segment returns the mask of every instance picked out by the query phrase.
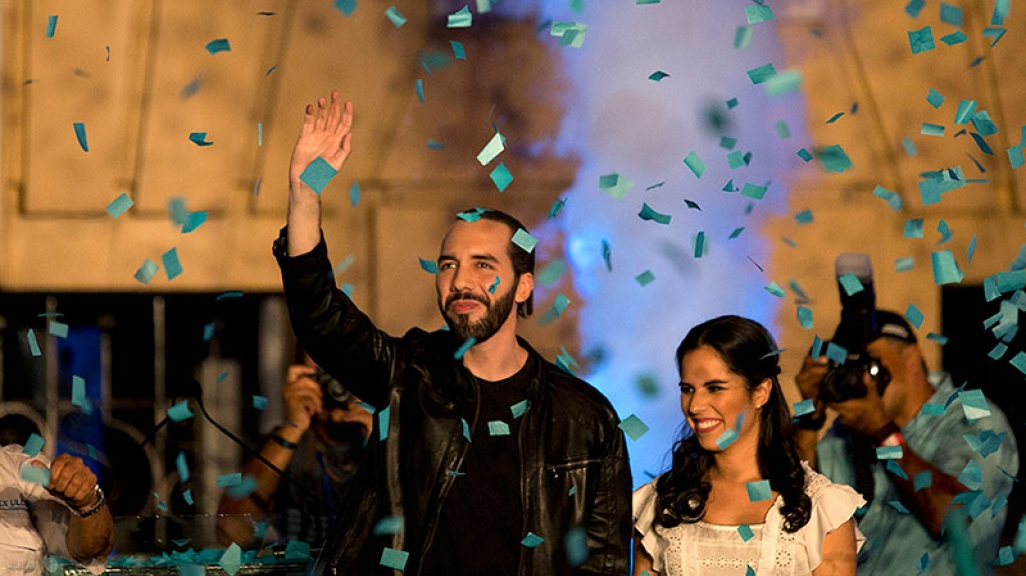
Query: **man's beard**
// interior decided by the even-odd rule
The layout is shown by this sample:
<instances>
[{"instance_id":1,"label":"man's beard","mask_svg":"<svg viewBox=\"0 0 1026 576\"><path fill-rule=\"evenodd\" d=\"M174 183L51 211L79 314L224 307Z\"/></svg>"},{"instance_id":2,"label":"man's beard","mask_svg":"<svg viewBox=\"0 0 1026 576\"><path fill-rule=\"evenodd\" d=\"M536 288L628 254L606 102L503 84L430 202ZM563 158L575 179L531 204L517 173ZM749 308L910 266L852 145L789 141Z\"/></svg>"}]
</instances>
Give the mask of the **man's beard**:
<instances>
[{"instance_id":1,"label":"man's beard","mask_svg":"<svg viewBox=\"0 0 1026 576\"><path fill-rule=\"evenodd\" d=\"M511 289L492 303L487 298L470 293L453 294L446 299L445 306L441 311L451 331L461 340L466 340L472 337L478 342L485 342L498 331L509 316L515 303L515 290ZM469 319L469 315L450 312L448 308L451 303L461 299L470 299L481 303L486 306L486 314L481 320L473 322Z\"/></svg>"}]
</instances>

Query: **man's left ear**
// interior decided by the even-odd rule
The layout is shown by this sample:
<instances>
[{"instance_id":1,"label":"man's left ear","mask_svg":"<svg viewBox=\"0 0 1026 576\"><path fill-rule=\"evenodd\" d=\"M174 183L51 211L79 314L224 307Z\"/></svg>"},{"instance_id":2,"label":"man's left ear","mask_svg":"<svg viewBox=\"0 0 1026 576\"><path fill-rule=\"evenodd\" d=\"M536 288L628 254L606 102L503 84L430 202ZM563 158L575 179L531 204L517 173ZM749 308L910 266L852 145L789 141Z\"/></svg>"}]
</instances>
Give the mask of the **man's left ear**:
<instances>
[{"instance_id":1,"label":"man's left ear","mask_svg":"<svg viewBox=\"0 0 1026 576\"><path fill-rule=\"evenodd\" d=\"M534 286L533 273L525 273L520 276L516 289L515 300L518 303L525 302L532 294Z\"/></svg>"}]
</instances>

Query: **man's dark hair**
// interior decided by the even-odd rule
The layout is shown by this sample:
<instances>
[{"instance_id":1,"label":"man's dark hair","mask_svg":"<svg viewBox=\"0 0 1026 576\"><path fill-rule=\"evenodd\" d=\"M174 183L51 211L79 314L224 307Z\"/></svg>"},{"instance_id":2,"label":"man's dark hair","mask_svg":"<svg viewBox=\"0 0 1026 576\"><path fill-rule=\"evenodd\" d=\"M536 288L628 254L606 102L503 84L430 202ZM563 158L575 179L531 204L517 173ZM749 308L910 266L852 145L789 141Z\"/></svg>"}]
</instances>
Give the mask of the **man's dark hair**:
<instances>
[{"instance_id":1,"label":"man's dark hair","mask_svg":"<svg viewBox=\"0 0 1026 576\"><path fill-rule=\"evenodd\" d=\"M507 247L507 253L511 260L514 273L514 290L517 285L521 276L525 273L534 273L535 263L535 252L525 250L510 241ZM499 222L507 226L513 236L520 229L529 232L525 226L517 219L509 214L498 210L481 208L474 208L460 213L463 220L462 215L475 214L481 219ZM533 290L526 300L517 304L517 314L521 317L529 317L533 312Z\"/></svg>"}]
</instances>

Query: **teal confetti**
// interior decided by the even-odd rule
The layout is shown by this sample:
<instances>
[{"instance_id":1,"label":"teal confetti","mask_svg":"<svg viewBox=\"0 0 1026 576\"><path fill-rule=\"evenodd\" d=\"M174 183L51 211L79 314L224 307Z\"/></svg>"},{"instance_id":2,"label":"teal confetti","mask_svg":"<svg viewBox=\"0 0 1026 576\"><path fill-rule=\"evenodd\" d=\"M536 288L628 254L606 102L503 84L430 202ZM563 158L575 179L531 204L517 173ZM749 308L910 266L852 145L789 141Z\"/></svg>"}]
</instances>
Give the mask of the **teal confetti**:
<instances>
[{"instance_id":1,"label":"teal confetti","mask_svg":"<svg viewBox=\"0 0 1026 576\"><path fill-rule=\"evenodd\" d=\"M903 237L912 239L919 238L923 238L924 232L924 221L921 217L917 219L910 219L905 221L904 228Z\"/></svg>"},{"instance_id":2,"label":"teal confetti","mask_svg":"<svg viewBox=\"0 0 1026 576\"><path fill-rule=\"evenodd\" d=\"M603 260L605 264L608 271L612 272L611 253L611 246L607 240L603 239L601 245L601 249Z\"/></svg>"},{"instance_id":3,"label":"teal confetti","mask_svg":"<svg viewBox=\"0 0 1026 576\"><path fill-rule=\"evenodd\" d=\"M469 28L472 24L472 15L467 5L465 5L455 13L448 15L447 22L447 28Z\"/></svg>"},{"instance_id":4,"label":"teal confetti","mask_svg":"<svg viewBox=\"0 0 1026 576\"><path fill-rule=\"evenodd\" d=\"M727 104L728 109L732 109L738 106L739 104L739 100L735 97L736 98L731 98L726 101L726 106Z\"/></svg>"},{"instance_id":5,"label":"teal confetti","mask_svg":"<svg viewBox=\"0 0 1026 576\"><path fill-rule=\"evenodd\" d=\"M706 166L693 150L685 158L683 161L694 174L699 178L704 174L707 168Z\"/></svg>"},{"instance_id":6,"label":"teal confetti","mask_svg":"<svg viewBox=\"0 0 1026 576\"><path fill-rule=\"evenodd\" d=\"M741 191L741 195L755 199L762 199L767 191L767 187L759 186L748 183L746 183Z\"/></svg>"},{"instance_id":7,"label":"teal confetti","mask_svg":"<svg viewBox=\"0 0 1026 576\"><path fill-rule=\"evenodd\" d=\"M539 285L548 287L553 286L559 281L568 268L568 263L564 260L558 259L550 262L543 267L537 274L535 278Z\"/></svg>"},{"instance_id":8,"label":"teal confetti","mask_svg":"<svg viewBox=\"0 0 1026 576\"><path fill-rule=\"evenodd\" d=\"M832 124L834 123L844 115L843 111L835 114L824 123L827 124Z\"/></svg>"},{"instance_id":9,"label":"teal confetti","mask_svg":"<svg viewBox=\"0 0 1026 576\"><path fill-rule=\"evenodd\" d=\"M972 118L976 111L977 106L977 102L972 100L962 100L959 104L954 120L954 124L960 125L963 124L967 124Z\"/></svg>"},{"instance_id":10,"label":"teal confetti","mask_svg":"<svg viewBox=\"0 0 1026 576\"><path fill-rule=\"evenodd\" d=\"M52 38L54 37L57 24L58 20L58 15L49 15L48 18L46 32L46 38Z\"/></svg>"},{"instance_id":11,"label":"teal confetti","mask_svg":"<svg viewBox=\"0 0 1026 576\"><path fill-rule=\"evenodd\" d=\"M877 185L873 192L874 196L880 197L886 201L891 209L896 212L901 210L903 207L903 200L896 193L885 188L879 185Z\"/></svg>"},{"instance_id":12,"label":"teal confetti","mask_svg":"<svg viewBox=\"0 0 1026 576\"><path fill-rule=\"evenodd\" d=\"M720 142L720 147L729 150L733 149L737 142L735 138L724 136L722 136Z\"/></svg>"},{"instance_id":13,"label":"teal confetti","mask_svg":"<svg viewBox=\"0 0 1026 576\"><path fill-rule=\"evenodd\" d=\"M729 153L727 157L728 163L729 168L734 169L739 168L745 165L743 152L739 151L734 151Z\"/></svg>"},{"instance_id":14,"label":"teal confetti","mask_svg":"<svg viewBox=\"0 0 1026 576\"><path fill-rule=\"evenodd\" d=\"M85 124L80 122L75 122L73 125L76 136L78 143L83 151L88 152L89 150L87 139Z\"/></svg>"},{"instance_id":15,"label":"teal confetti","mask_svg":"<svg viewBox=\"0 0 1026 576\"><path fill-rule=\"evenodd\" d=\"M784 298L786 295L783 289L775 282L771 282L765 286L764 289L771 294L779 298Z\"/></svg>"},{"instance_id":16,"label":"teal confetti","mask_svg":"<svg viewBox=\"0 0 1026 576\"><path fill-rule=\"evenodd\" d=\"M952 232L949 227L945 220L941 219L938 224L937 230L940 234L941 238L938 242L938 244L943 244L949 241L952 237Z\"/></svg>"},{"instance_id":17,"label":"teal confetti","mask_svg":"<svg viewBox=\"0 0 1026 576\"><path fill-rule=\"evenodd\" d=\"M30 350L31 355L34 357L41 357L41 350L36 337L34 329L29 328L27 332L27 338Z\"/></svg>"},{"instance_id":18,"label":"teal confetti","mask_svg":"<svg viewBox=\"0 0 1026 576\"><path fill-rule=\"evenodd\" d=\"M187 461L186 456L183 452L179 452L176 458L176 466L179 476L179 482L184 484L186 482L190 479L190 473Z\"/></svg>"},{"instance_id":19,"label":"teal confetti","mask_svg":"<svg viewBox=\"0 0 1026 576\"><path fill-rule=\"evenodd\" d=\"M941 1L940 8L940 17L942 22L957 27L961 27L963 20L962 8Z\"/></svg>"},{"instance_id":20,"label":"teal confetti","mask_svg":"<svg viewBox=\"0 0 1026 576\"><path fill-rule=\"evenodd\" d=\"M766 80L764 84L765 91L769 96L776 97L783 96L799 91L803 80L802 71L794 69L788 69Z\"/></svg>"},{"instance_id":21,"label":"teal confetti","mask_svg":"<svg viewBox=\"0 0 1026 576\"><path fill-rule=\"evenodd\" d=\"M964 277L964 273L960 271L951 251L931 252L935 284L940 285L954 283L960 283Z\"/></svg>"},{"instance_id":22,"label":"teal confetti","mask_svg":"<svg viewBox=\"0 0 1026 576\"><path fill-rule=\"evenodd\" d=\"M748 26L739 26L736 30L735 34L734 45L735 49L742 50L747 50L751 45L752 40L754 36L754 29Z\"/></svg>"},{"instance_id":23,"label":"teal confetti","mask_svg":"<svg viewBox=\"0 0 1026 576\"><path fill-rule=\"evenodd\" d=\"M357 4L356 0L334 0L334 8L340 11L343 15L347 17L351 17L355 11Z\"/></svg>"},{"instance_id":24,"label":"teal confetti","mask_svg":"<svg viewBox=\"0 0 1026 576\"><path fill-rule=\"evenodd\" d=\"M203 224L207 220L208 214L205 210L200 212L190 212L182 228L181 233L184 234L190 233L194 231Z\"/></svg>"},{"instance_id":25,"label":"teal confetti","mask_svg":"<svg viewBox=\"0 0 1026 576\"><path fill-rule=\"evenodd\" d=\"M444 143L429 139L427 142L427 148L435 150L441 150L445 148L445 144Z\"/></svg>"},{"instance_id":26,"label":"teal confetti","mask_svg":"<svg viewBox=\"0 0 1026 576\"><path fill-rule=\"evenodd\" d=\"M624 199L633 186L633 182L615 173L600 176L599 183L600 189L615 199Z\"/></svg>"},{"instance_id":27,"label":"teal confetti","mask_svg":"<svg viewBox=\"0 0 1026 576\"><path fill-rule=\"evenodd\" d=\"M511 432L510 431L509 425L502 421L494 421L488 421L489 436L509 436Z\"/></svg>"},{"instance_id":28,"label":"teal confetti","mask_svg":"<svg viewBox=\"0 0 1026 576\"><path fill-rule=\"evenodd\" d=\"M649 269L640 274L635 277L636 282L643 287L646 286L655 280L655 276Z\"/></svg>"},{"instance_id":29,"label":"teal confetti","mask_svg":"<svg viewBox=\"0 0 1026 576\"><path fill-rule=\"evenodd\" d=\"M415 82L415 88L416 94L420 102L423 104L425 100L424 97L423 87L423 83L422 79L417 79Z\"/></svg>"},{"instance_id":30,"label":"teal confetti","mask_svg":"<svg viewBox=\"0 0 1026 576\"><path fill-rule=\"evenodd\" d=\"M454 41L450 41L454 56L457 60L466 60L466 54L464 46L461 42Z\"/></svg>"},{"instance_id":31,"label":"teal confetti","mask_svg":"<svg viewBox=\"0 0 1026 576\"><path fill-rule=\"evenodd\" d=\"M300 180L312 189L315 193L320 194L331 180L337 174L337 170L321 157L318 157L308 165L300 175Z\"/></svg>"},{"instance_id":32,"label":"teal confetti","mask_svg":"<svg viewBox=\"0 0 1026 576\"><path fill-rule=\"evenodd\" d=\"M809 308L800 305L797 309L797 316L801 326L806 329L813 329L813 311Z\"/></svg>"},{"instance_id":33,"label":"teal confetti","mask_svg":"<svg viewBox=\"0 0 1026 576\"><path fill-rule=\"evenodd\" d=\"M959 30L947 35L941 37L941 41L948 46L952 46L960 44L966 42L968 38L963 32Z\"/></svg>"},{"instance_id":34,"label":"teal confetti","mask_svg":"<svg viewBox=\"0 0 1026 576\"><path fill-rule=\"evenodd\" d=\"M818 150L816 156L825 170L833 172L840 173L853 166L852 162L840 145L831 145Z\"/></svg>"},{"instance_id":35,"label":"teal confetti","mask_svg":"<svg viewBox=\"0 0 1026 576\"><path fill-rule=\"evenodd\" d=\"M924 320L924 316L923 314L914 303L910 303L905 313L905 317L916 329L920 329Z\"/></svg>"},{"instance_id":36,"label":"teal confetti","mask_svg":"<svg viewBox=\"0 0 1026 576\"><path fill-rule=\"evenodd\" d=\"M715 442L720 450L725 450L736 441L738 437L736 432L732 429L728 429L718 437Z\"/></svg>"},{"instance_id":37,"label":"teal confetti","mask_svg":"<svg viewBox=\"0 0 1026 576\"><path fill-rule=\"evenodd\" d=\"M670 76L670 75L662 71L656 71L648 76L648 79L653 81L658 82Z\"/></svg>"},{"instance_id":38,"label":"teal confetti","mask_svg":"<svg viewBox=\"0 0 1026 576\"><path fill-rule=\"evenodd\" d=\"M525 251L531 253L539 241L534 237L525 230L521 228L514 234L511 240L513 243Z\"/></svg>"},{"instance_id":39,"label":"teal confetti","mask_svg":"<svg viewBox=\"0 0 1026 576\"><path fill-rule=\"evenodd\" d=\"M390 420L390 406L383 409L376 414L378 419L379 439L381 441L386 441L389 432Z\"/></svg>"},{"instance_id":40,"label":"teal confetti","mask_svg":"<svg viewBox=\"0 0 1026 576\"><path fill-rule=\"evenodd\" d=\"M922 489L932 486L932 471L924 471L914 475L913 480L914 490L917 492Z\"/></svg>"},{"instance_id":41,"label":"teal confetti","mask_svg":"<svg viewBox=\"0 0 1026 576\"><path fill-rule=\"evenodd\" d=\"M776 124L776 129L778 136L782 139L786 139L790 138L791 134L790 130L785 120L778 120Z\"/></svg>"},{"instance_id":42,"label":"teal confetti","mask_svg":"<svg viewBox=\"0 0 1026 576\"><path fill-rule=\"evenodd\" d=\"M493 170L490 174L490 177L500 193L504 192L513 180L513 176L512 175L504 163L500 162Z\"/></svg>"},{"instance_id":43,"label":"teal confetti","mask_svg":"<svg viewBox=\"0 0 1026 576\"><path fill-rule=\"evenodd\" d=\"M192 418L194 415L189 408L187 402L183 400L167 409L167 414L172 421L179 422Z\"/></svg>"},{"instance_id":44,"label":"teal confetti","mask_svg":"<svg viewBox=\"0 0 1026 576\"><path fill-rule=\"evenodd\" d=\"M695 258L701 258L705 252L706 242L706 236L704 231L699 231L695 238L694 249L693 254Z\"/></svg>"},{"instance_id":45,"label":"teal confetti","mask_svg":"<svg viewBox=\"0 0 1026 576\"><path fill-rule=\"evenodd\" d=\"M909 31L908 36L910 46L912 54L916 54L927 51L933 50L935 47L931 27L927 26L919 30Z\"/></svg>"},{"instance_id":46,"label":"teal confetti","mask_svg":"<svg viewBox=\"0 0 1026 576\"><path fill-rule=\"evenodd\" d=\"M998 342L992 349L988 354L988 357L996 361L1001 359L1008 350L1008 346L1000 342Z\"/></svg>"},{"instance_id":47,"label":"teal confetti","mask_svg":"<svg viewBox=\"0 0 1026 576\"><path fill-rule=\"evenodd\" d=\"M206 44L206 50L212 55L222 52L230 51L230 45L228 39L217 39L213 40Z\"/></svg>"},{"instance_id":48,"label":"teal confetti","mask_svg":"<svg viewBox=\"0 0 1026 576\"><path fill-rule=\"evenodd\" d=\"M996 0L994 9L991 20L991 25L996 26L1004 25L1004 21L1008 14L1010 8L1011 0ZM1017 546L1017 549L1021 551L1026 551L1026 547L1021 548Z\"/></svg>"},{"instance_id":49,"label":"teal confetti","mask_svg":"<svg viewBox=\"0 0 1026 576\"><path fill-rule=\"evenodd\" d=\"M901 445L895 445L881 446L876 448L876 456L878 460L897 459L901 459L903 456L903 449Z\"/></svg>"},{"instance_id":50,"label":"teal confetti","mask_svg":"<svg viewBox=\"0 0 1026 576\"><path fill-rule=\"evenodd\" d=\"M933 124L929 123L922 123L920 134L931 136L943 136L946 128L942 125Z\"/></svg>"},{"instance_id":51,"label":"teal confetti","mask_svg":"<svg viewBox=\"0 0 1026 576\"><path fill-rule=\"evenodd\" d=\"M220 301L224 299L231 298L240 298L244 295L242 291L227 291L218 295L215 299L215 301Z\"/></svg>"},{"instance_id":52,"label":"teal confetti","mask_svg":"<svg viewBox=\"0 0 1026 576\"><path fill-rule=\"evenodd\" d=\"M191 132L188 139L198 146L203 147L210 146L214 143L211 141L206 141L207 136L207 132Z\"/></svg>"},{"instance_id":53,"label":"teal confetti","mask_svg":"<svg viewBox=\"0 0 1026 576\"><path fill-rule=\"evenodd\" d=\"M398 10L395 6L390 6L385 13L386 16L392 23L396 28L400 28L408 21Z\"/></svg>"},{"instance_id":54,"label":"teal confetti","mask_svg":"<svg viewBox=\"0 0 1026 576\"><path fill-rule=\"evenodd\" d=\"M808 398L793 404L794 408L794 416L798 417L815 412L814 402L812 398Z\"/></svg>"},{"instance_id":55,"label":"teal confetti","mask_svg":"<svg viewBox=\"0 0 1026 576\"><path fill-rule=\"evenodd\" d=\"M858 277L853 273L846 273L837 279L849 297L862 291L863 291L864 287Z\"/></svg>"},{"instance_id":56,"label":"teal confetti","mask_svg":"<svg viewBox=\"0 0 1026 576\"><path fill-rule=\"evenodd\" d=\"M134 275L134 278L143 285L147 285L156 274L160 267L153 261L151 259L147 258Z\"/></svg>"},{"instance_id":57,"label":"teal confetti","mask_svg":"<svg viewBox=\"0 0 1026 576\"><path fill-rule=\"evenodd\" d=\"M527 410L529 405L527 400L523 400L513 405L510 406L510 410L514 419L518 419L525 414Z\"/></svg>"},{"instance_id":58,"label":"teal confetti","mask_svg":"<svg viewBox=\"0 0 1026 576\"><path fill-rule=\"evenodd\" d=\"M769 481L767 480L761 480L759 481L747 482L746 484L749 500L752 502L756 502L768 500L772 498L772 493Z\"/></svg>"},{"instance_id":59,"label":"teal confetti","mask_svg":"<svg viewBox=\"0 0 1026 576\"><path fill-rule=\"evenodd\" d=\"M258 147L262 147L263 141L263 128L262 123L258 123L257 128L258 128L257 133Z\"/></svg>"},{"instance_id":60,"label":"teal confetti","mask_svg":"<svg viewBox=\"0 0 1026 576\"><path fill-rule=\"evenodd\" d=\"M81 408L84 413L88 414L92 414L92 408L89 400L86 394L86 380L80 376L74 375L72 377L72 404Z\"/></svg>"},{"instance_id":61,"label":"teal confetti","mask_svg":"<svg viewBox=\"0 0 1026 576\"><path fill-rule=\"evenodd\" d=\"M377 536L389 534L397 534L402 532L404 527L404 520L402 516L388 516L380 519L375 525L373 529L373 534Z\"/></svg>"},{"instance_id":62,"label":"teal confetti","mask_svg":"<svg viewBox=\"0 0 1026 576\"><path fill-rule=\"evenodd\" d=\"M652 209L647 203L643 203L642 209L638 215L642 220L649 221L653 221L659 224L668 225L671 220L671 215L660 213Z\"/></svg>"},{"instance_id":63,"label":"teal confetti","mask_svg":"<svg viewBox=\"0 0 1026 576\"><path fill-rule=\"evenodd\" d=\"M218 475L216 479L216 483L217 487L230 487L239 485L242 481L242 474L238 472L233 473Z\"/></svg>"},{"instance_id":64,"label":"teal confetti","mask_svg":"<svg viewBox=\"0 0 1026 576\"><path fill-rule=\"evenodd\" d=\"M686 206L690 209L701 211L701 209L700 205L696 202L688 199L684 199Z\"/></svg>"},{"instance_id":65,"label":"teal confetti","mask_svg":"<svg viewBox=\"0 0 1026 576\"><path fill-rule=\"evenodd\" d=\"M927 333L927 339L932 340L938 342L941 346L946 345L949 340L949 338L943 335L934 333Z\"/></svg>"},{"instance_id":66,"label":"teal confetti","mask_svg":"<svg viewBox=\"0 0 1026 576\"><path fill-rule=\"evenodd\" d=\"M465 354L467 352L475 345L477 341L475 337L468 337L454 353L453 357L457 360L461 360Z\"/></svg>"},{"instance_id":67,"label":"teal confetti","mask_svg":"<svg viewBox=\"0 0 1026 576\"><path fill-rule=\"evenodd\" d=\"M67 338L69 332L69 328L68 324L54 320L49 321L49 326L48 330L50 335L61 338Z\"/></svg>"},{"instance_id":68,"label":"teal confetti","mask_svg":"<svg viewBox=\"0 0 1026 576\"><path fill-rule=\"evenodd\" d=\"M921 11L925 6L925 0L912 0L905 6L905 11L910 17L914 18L918 18Z\"/></svg>"},{"instance_id":69,"label":"teal confetti","mask_svg":"<svg viewBox=\"0 0 1026 576\"><path fill-rule=\"evenodd\" d=\"M797 153L800 158L806 162L810 162L813 158L812 154L808 152L805 148L801 148Z\"/></svg>"},{"instance_id":70,"label":"teal confetti","mask_svg":"<svg viewBox=\"0 0 1026 576\"><path fill-rule=\"evenodd\" d=\"M45 487L49 486L51 478L50 471L48 468L41 468L28 464L24 464L20 470L20 476L23 480Z\"/></svg>"},{"instance_id":71,"label":"teal confetti","mask_svg":"<svg viewBox=\"0 0 1026 576\"><path fill-rule=\"evenodd\" d=\"M639 440L643 435L649 431L649 427L639 418L636 415L632 414L624 419L618 426L625 434L635 441Z\"/></svg>"},{"instance_id":72,"label":"teal confetti","mask_svg":"<svg viewBox=\"0 0 1026 576\"><path fill-rule=\"evenodd\" d=\"M908 136L902 139L901 143L906 153L910 157L915 157L918 151L913 141Z\"/></svg>"},{"instance_id":73,"label":"teal confetti","mask_svg":"<svg viewBox=\"0 0 1026 576\"><path fill-rule=\"evenodd\" d=\"M490 294L494 294L496 290L500 283L500 277L497 275L492 285L489 286L488 291Z\"/></svg>"},{"instance_id":74,"label":"teal confetti","mask_svg":"<svg viewBox=\"0 0 1026 576\"><path fill-rule=\"evenodd\" d=\"M258 410L265 410L267 406L268 402L268 398L264 396L256 395L252 395L252 401L253 407Z\"/></svg>"},{"instance_id":75,"label":"teal confetti","mask_svg":"<svg viewBox=\"0 0 1026 576\"><path fill-rule=\"evenodd\" d=\"M534 534L533 532L528 532L526 536L522 539L521 543L524 547L531 548L537 547L539 545L544 542L544 538Z\"/></svg>"},{"instance_id":76,"label":"teal confetti","mask_svg":"<svg viewBox=\"0 0 1026 576\"><path fill-rule=\"evenodd\" d=\"M22 452L31 458L35 458L39 453L45 444L45 440L39 435L37 433L33 432L23 446Z\"/></svg>"},{"instance_id":77,"label":"teal confetti","mask_svg":"<svg viewBox=\"0 0 1026 576\"><path fill-rule=\"evenodd\" d=\"M168 281L172 280L181 274L183 270L178 257L176 248L172 248L162 255L162 261Z\"/></svg>"},{"instance_id":78,"label":"teal confetti","mask_svg":"<svg viewBox=\"0 0 1026 576\"><path fill-rule=\"evenodd\" d=\"M745 227L739 227L735 229L734 229L730 235L729 235L728 239L734 239L738 237L744 231Z\"/></svg>"},{"instance_id":79,"label":"teal confetti","mask_svg":"<svg viewBox=\"0 0 1026 576\"><path fill-rule=\"evenodd\" d=\"M926 99L928 103L935 108L939 108L942 104L944 100L944 96L933 88L930 88L928 95Z\"/></svg>"},{"instance_id":80,"label":"teal confetti","mask_svg":"<svg viewBox=\"0 0 1026 576\"><path fill-rule=\"evenodd\" d=\"M809 209L805 209L795 214L794 217L798 224L808 224L814 222L813 212Z\"/></svg>"},{"instance_id":81,"label":"teal confetti","mask_svg":"<svg viewBox=\"0 0 1026 576\"><path fill-rule=\"evenodd\" d=\"M769 6L756 4L745 6L745 16L749 25L755 24L761 22L770 21L774 20L774 14Z\"/></svg>"},{"instance_id":82,"label":"teal confetti","mask_svg":"<svg viewBox=\"0 0 1026 576\"><path fill-rule=\"evenodd\" d=\"M900 465L893 459L887 460L886 469L887 471L904 480L908 480L908 475Z\"/></svg>"},{"instance_id":83,"label":"teal confetti","mask_svg":"<svg viewBox=\"0 0 1026 576\"><path fill-rule=\"evenodd\" d=\"M777 75L777 73L771 62L765 65L746 71L753 84L757 85L762 83Z\"/></svg>"}]
</instances>

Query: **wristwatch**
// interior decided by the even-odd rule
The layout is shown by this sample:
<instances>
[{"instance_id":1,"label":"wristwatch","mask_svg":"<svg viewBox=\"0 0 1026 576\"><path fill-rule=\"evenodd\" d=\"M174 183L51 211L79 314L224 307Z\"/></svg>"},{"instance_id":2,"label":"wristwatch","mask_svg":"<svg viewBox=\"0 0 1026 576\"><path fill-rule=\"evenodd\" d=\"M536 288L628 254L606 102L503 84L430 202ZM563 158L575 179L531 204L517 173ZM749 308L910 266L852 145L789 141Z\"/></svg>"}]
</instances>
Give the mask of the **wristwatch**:
<instances>
[{"instance_id":1,"label":"wristwatch","mask_svg":"<svg viewBox=\"0 0 1026 576\"><path fill-rule=\"evenodd\" d=\"M94 486L93 492L97 497L96 503L84 510L79 510L73 507L72 508L73 512L80 518L85 518L93 515L100 511L101 508L107 504L104 492L103 491L98 484Z\"/></svg>"}]
</instances>

